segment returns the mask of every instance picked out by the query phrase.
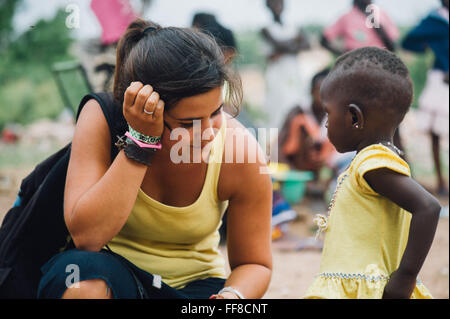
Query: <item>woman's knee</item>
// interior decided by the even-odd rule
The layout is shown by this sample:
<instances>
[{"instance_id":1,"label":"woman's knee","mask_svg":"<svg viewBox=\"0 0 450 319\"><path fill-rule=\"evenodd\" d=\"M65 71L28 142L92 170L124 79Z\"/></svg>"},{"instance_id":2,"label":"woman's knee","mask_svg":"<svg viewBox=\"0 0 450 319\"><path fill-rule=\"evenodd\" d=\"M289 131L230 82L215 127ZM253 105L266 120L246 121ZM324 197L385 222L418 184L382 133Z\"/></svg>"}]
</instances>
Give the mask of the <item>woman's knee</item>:
<instances>
[{"instance_id":1,"label":"woman's knee","mask_svg":"<svg viewBox=\"0 0 450 319\"><path fill-rule=\"evenodd\" d=\"M38 298L48 298L52 299L65 298L134 298L136 291L136 286L129 270L118 260L109 253L101 252L89 252L74 249L60 254L56 256L43 267L43 276L39 284L38 293Z\"/></svg>"},{"instance_id":2,"label":"woman's knee","mask_svg":"<svg viewBox=\"0 0 450 319\"><path fill-rule=\"evenodd\" d=\"M62 296L62 299L113 299L114 297L111 290L105 280L99 279L92 279L78 282L76 282L66 289Z\"/></svg>"}]
</instances>

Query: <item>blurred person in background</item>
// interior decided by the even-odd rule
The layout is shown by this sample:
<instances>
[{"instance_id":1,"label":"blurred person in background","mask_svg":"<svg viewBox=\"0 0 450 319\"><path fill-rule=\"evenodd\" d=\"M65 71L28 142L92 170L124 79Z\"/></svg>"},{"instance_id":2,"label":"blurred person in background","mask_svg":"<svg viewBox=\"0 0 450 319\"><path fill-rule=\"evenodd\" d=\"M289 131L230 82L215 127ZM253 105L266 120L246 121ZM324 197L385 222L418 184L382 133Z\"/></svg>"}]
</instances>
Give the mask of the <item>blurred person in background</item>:
<instances>
[{"instance_id":1,"label":"blurred person in background","mask_svg":"<svg viewBox=\"0 0 450 319\"><path fill-rule=\"evenodd\" d=\"M324 69L313 76L311 83L311 90L312 104L310 108L304 109L299 106L294 107L287 116L279 135L280 155L280 161L289 165L292 169L301 170L308 170L314 173L316 180L319 178L320 170L325 167L331 168L332 174L331 181L327 181L327 185L338 176L347 166L355 154L352 152L344 154L338 153L327 137L327 117L323 107L320 95L320 88L323 81L329 73L329 69Z\"/></svg>"},{"instance_id":2,"label":"blurred person in background","mask_svg":"<svg viewBox=\"0 0 450 319\"><path fill-rule=\"evenodd\" d=\"M438 9L432 11L415 27L408 33L402 43L403 48L410 51L420 53L425 53L429 48L433 53L435 58L433 67L428 73L426 86L419 100L419 109L418 124L420 128L430 135L431 139L434 164L437 177L437 194L443 196L448 196L448 189L443 176L440 158L440 141L442 136L448 136L449 120L449 0L442 0L442 6Z\"/></svg>"},{"instance_id":3,"label":"blurred person in background","mask_svg":"<svg viewBox=\"0 0 450 319\"><path fill-rule=\"evenodd\" d=\"M377 6L376 8L379 14L379 24L372 27L367 23L371 21L369 15L373 12L367 7L372 5L372 0L354 0L353 5L349 12L340 17L335 23L324 30L321 43L326 49L337 55L341 55L346 52L359 48L368 46L372 46L381 48L385 48L391 51L395 51L395 42L399 37L399 30L389 17L386 12ZM343 39L343 47L339 48L333 43L339 39ZM378 16L374 13L374 17Z\"/></svg>"},{"instance_id":4,"label":"blurred person in background","mask_svg":"<svg viewBox=\"0 0 450 319\"><path fill-rule=\"evenodd\" d=\"M266 45L267 49L266 86L266 99L264 107L269 127L277 128L281 128L282 122L288 112L301 98L299 91L299 87L301 87L301 80L299 74L299 66L297 56L302 50L309 49L310 45L304 33L296 27L286 24L282 19L282 15L284 8L284 0L266 0L266 4L273 16L273 20L271 24L262 29L261 33Z\"/></svg>"},{"instance_id":5,"label":"blurred person in background","mask_svg":"<svg viewBox=\"0 0 450 319\"><path fill-rule=\"evenodd\" d=\"M218 22L216 17L211 14L203 12L199 12L194 15L192 23L192 27L197 28L208 34L214 38L221 48L225 58L225 63L232 63L234 58L237 53L237 46L235 37L232 31L224 26Z\"/></svg>"},{"instance_id":6,"label":"blurred person in background","mask_svg":"<svg viewBox=\"0 0 450 319\"><path fill-rule=\"evenodd\" d=\"M377 5L375 11L369 6L373 4L373 0L354 0L352 8L345 14L339 18L335 23L324 30L321 41L321 45L337 56L349 51L360 48L370 46L384 48L390 51L395 51L396 46L395 43L398 39L400 34L398 29L386 12ZM405 149L401 139L399 130L397 130L394 138L394 142L404 153ZM336 44L338 39L343 40L343 46L339 48ZM374 21L375 17L379 17L379 21Z\"/></svg>"},{"instance_id":7,"label":"blurred person in background","mask_svg":"<svg viewBox=\"0 0 450 319\"><path fill-rule=\"evenodd\" d=\"M129 24L137 18L137 14L128 0L92 0L90 5L100 24L102 29L101 42L103 46L116 45L127 28Z\"/></svg>"},{"instance_id":8,"label":"blurred person in background","mask_svg":"<svg viewBox=\"0 0 450 319\"><path fill-rule=\"evenodd\" d=\"M92 0L90 6L96 17L101 27L102 31L100 41L100 52L94 57L96 62L95 63L94 69L96 73L105 73L102 89L105 91L109 89L114 74L115 64L115 50L118 42L130 23L136 19L138 15L134 8L131 5L129 0Z\"/></svg>"},{"instance_id":9,"label":"blurred person in background","mask_svg":"<svg viewBox=\"0 0 450 319\"><path fill-rule=\"evenodd\" d=\"M311 85L312 103L311 108L305 110L300 106L294 107L289 113L282 128L279 138L279 142L282 160L287 163L293 168L299 170L307 170L312 171L317 175L320 169L335 150L327 138L325 125L326 121L326 115L321 104L320 95L320 86L329 71L325 70L318 73L313 77Z\"/></svg>"},{"instance_id":10,"label":"blurred person in background","mask_svg":"<svg viewBox=\"0 0 450 319\"><path fill-rule=\"evenodd\" d=\"M96 56L97 61L95 67L95 72L98 73L104 72L105 76L103 83L103 91L107 91L110 87L115 67L115 50L118 42L130 23L134 21L138 17L142 17L152 2L152 0L140 0L141 5L139 10L131 5L130 0L92 0L90 6L96 17L101 27L102 31L100 42L100 55Z\"/></svg>"}]
</instances>

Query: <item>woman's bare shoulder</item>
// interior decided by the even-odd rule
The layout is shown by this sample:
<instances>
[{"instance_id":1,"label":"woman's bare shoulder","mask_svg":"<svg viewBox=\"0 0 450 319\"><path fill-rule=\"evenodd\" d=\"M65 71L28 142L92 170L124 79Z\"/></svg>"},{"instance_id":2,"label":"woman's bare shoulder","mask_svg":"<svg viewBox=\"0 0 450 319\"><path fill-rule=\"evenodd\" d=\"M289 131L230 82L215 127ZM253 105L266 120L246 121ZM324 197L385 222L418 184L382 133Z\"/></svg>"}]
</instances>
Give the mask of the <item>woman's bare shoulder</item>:
<instances>
[{"instance_id":1,"label":"woman's bare shoulder","mask_svg":"<svg viewBox=\"0 0 450 319\"><path fill-rule=\"evenodd\" d=\"M258 142L255 137L250 130L245 127L238 119L234 118L230 115L227 115L227 127L225 147L224 155L230 155L231 151L236 159L235 164L239 164L243 163L250 164L255 162L252 156L257 155L261 155L262 150ZM228 161L225 163L232 164ZM244 161L239 159L244 158Z\"/></svg>"},{"instance_id":2,"label":"woman's bare shoulder","mask_svg":"<svg viewBox=\"0 0 450 319\"><path fill-rule=\"evenodd\" d=\"M228 199L234 193L246 189L257 188L259 183L266 182L267 177L265 173L267 170L267 163L265 154L258 142L251 132L236 119L231 117L227 117L227 128L225 145L219 182L219 198L224 199Z\"/></svg>"},{"instance_id":3,"label":"woman's bare shoulder","mask_svg":"<svg viewBox=\"0 0 450 319\"><path fill-rule=\"evenodd\" d=\"M78 117L72 144L72 153L78 154L82 159L86 156L92 156L95 154L101 154L101 156L105 161L107 158L109 163L110 141L111 137L107 121L99 104L95 99L87 101Z\"/></svg>"}]
</instances>

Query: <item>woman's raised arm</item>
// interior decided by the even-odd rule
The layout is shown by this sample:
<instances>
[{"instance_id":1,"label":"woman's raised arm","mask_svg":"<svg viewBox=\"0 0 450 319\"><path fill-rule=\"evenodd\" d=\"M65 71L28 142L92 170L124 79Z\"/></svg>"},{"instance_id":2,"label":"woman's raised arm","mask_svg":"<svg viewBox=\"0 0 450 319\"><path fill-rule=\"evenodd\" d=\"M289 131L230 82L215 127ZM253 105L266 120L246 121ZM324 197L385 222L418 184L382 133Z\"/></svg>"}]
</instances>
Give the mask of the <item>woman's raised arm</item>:
<instances>
[{"instance_id":1,"label":"woman's raised arm","mask_svg":"<svg viewBox=\"0 0 450 319\"><path fill-rule=\"evenodd\" d=\"M77 248L85 250L98 251L118 233L125 223L131 211L148 167L129 159L121 150L112 163L110 159L110 135L108 125L99 105L94 99L86 104L79 117L72 144L71 158L69 163L66 181L64 205L64 216L67 227ZM160 135L162 130L162 114L164 105L157 94L149 85L144 86L140 83L136 82L128 88L125 94L124 113L128 123L133 125L138 129L144 126L151 128ZM156 114L149 119L147 114L143 113L144 108L153 110Z\"/></svg>"}]
</instances>

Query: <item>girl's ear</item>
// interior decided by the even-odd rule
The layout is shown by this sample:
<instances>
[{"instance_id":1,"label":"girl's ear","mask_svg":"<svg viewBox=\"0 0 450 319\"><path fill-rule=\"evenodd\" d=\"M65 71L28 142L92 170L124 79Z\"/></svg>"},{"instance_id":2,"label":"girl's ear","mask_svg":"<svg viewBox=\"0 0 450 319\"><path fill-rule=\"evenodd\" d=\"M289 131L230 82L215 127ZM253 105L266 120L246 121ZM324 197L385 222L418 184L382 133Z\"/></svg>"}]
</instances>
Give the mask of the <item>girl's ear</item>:
<instances>
[{"instance_id":1,"label":"girl's ear","mask_svg":"<svg viewBox=\"0 0 450 319\"><path fill-rule=\"evenodd\" d=\"M363 129L364 127L365 122L364 115L362 111L358 105L354 104L351 104L348 106L348 110L351 116L352 120L351 119L351 124L354 129Z\"/></svg>"}]
</instances>

